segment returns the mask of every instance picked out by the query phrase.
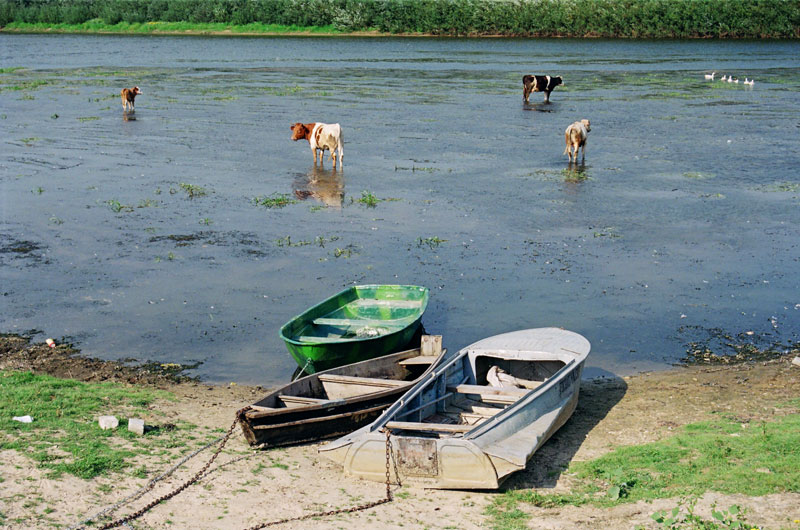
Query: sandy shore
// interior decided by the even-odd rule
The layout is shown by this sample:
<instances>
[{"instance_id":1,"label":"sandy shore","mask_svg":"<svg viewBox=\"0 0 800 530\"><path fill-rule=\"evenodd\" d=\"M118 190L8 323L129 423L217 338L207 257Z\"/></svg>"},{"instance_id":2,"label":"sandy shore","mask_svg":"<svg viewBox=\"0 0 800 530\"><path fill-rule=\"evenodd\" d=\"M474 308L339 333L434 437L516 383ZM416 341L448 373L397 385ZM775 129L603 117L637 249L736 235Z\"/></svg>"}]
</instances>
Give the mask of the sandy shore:
<instances>
[{"instance_id":1,"label":"sandy shore","mask_svg":"<svg viewBox=\"0 0 800 530\"><path fill-rule=\"evenodd\" d=\"M525 472L518 473L503 485L505 489L536 488L545 493L569 490L570 477L560 472L570 461L592 459L620 446L644 443L667 437L684 424L709 418L711 412L733 413L743 423L753 423L782 413L775 404L800 397L800 368L791 365L789 357L771 362L719 367L695 367L583 382L579 405L572 419L536 454ZM251 451L237 429L208 474L171 500L161 503L131 524L131 528L246 528L275 520L358 505L383 498L384 485L348 478L333 464L317 454L317 444L261 451ZM159 455L138 458L135 466L148 469L146 479L117 474L88 481L65 475L57 480L50 479L24 455L8 449L0 452L0 507L6 528L68 528L133 493L174 464L180 457ZM170 390L178 399L155 402L147 421L153 424L186 421L198 426L194 434L215 437L232 424L235 412L264 393L262 388L238 386L211 386L195 382L174 382L151 371L145 374L100 361L66 357L41 345L28 345L4 338L0 347L0 369L28 369L86 380L115 380L126 384L151 385ZM394 488L395 501L367 510L283 524L279 528L316 529L345 528L387 528L472 529L492 527L484 510L498 492L437 491L404 486ZM530 507L532 529L656 527L649 514L676 506L674 499L647 503L623 504L607 510L588 506L545 509ZM712 493L701 498L697 510L708 515L712 502L724 507L735 503L748 508L748 521L766 528L794 528L793 519L800 519L800 494L777 494L764 497L728 496ZM181 484L201 469L212 453L206 450L163 480L141 499L114 511L114 516L123 516Z\"/></svg>"}]
</instances>

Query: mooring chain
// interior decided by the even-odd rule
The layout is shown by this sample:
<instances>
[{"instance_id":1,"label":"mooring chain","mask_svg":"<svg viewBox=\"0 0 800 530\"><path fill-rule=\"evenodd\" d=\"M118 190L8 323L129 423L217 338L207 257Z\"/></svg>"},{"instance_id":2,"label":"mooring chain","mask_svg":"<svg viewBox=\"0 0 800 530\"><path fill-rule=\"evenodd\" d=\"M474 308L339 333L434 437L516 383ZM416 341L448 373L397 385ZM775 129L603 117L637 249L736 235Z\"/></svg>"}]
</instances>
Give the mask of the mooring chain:
<instances>
[{"instance_id":1,"label":"mooring chain","mask_svg":"<svg viewBox=\"0 0 800 530\"><path fill-rule=\"evenodd\" d=\"M194 476L172 491L152 501L139 510L126 516L100 526L100 530L105 530L117 527L130 522L140 517L155 506L173 497L178 494L201 478L219 455L225 446L239 421L239 412L227 432L222 438L221 442L218 448L201 470L198 471Z\"/></svg>"},{"instance_id":2,"label":"mooring chain","mask_svg":"<svg viewBox=\"0 0 800 530\"><path fill-rule=\"evenodd\" d=\"M250 407L246 407L237 412L235 419L224 436L205 446L183 460L171 470L152 481L138 492L129 497L139 497L154 486L156 482L176 469L182 463L217 441L221 441L219 447L204 466L194 476L172 491L152 501L137 511L126 516L100 526L99 530L105 530L122 526L131 527L129 523L143 515L155 506L177 495L209 473L209 468L222 451L244 413ZM338 509L322 512L315 512L300 516L264 523L251 527L245 530L257 530L290 522L366 510L393 501L391 491L390 458L393 462L398 485L401 485L396 461L393 455L389 429L386 429L386 498L347 508ZM115 505L99 513L84 523L74 528L80 528L85 524L98 517L112 511L128 501L127 497ZM245 457L240 457L223 464L228 465Z\"/></svg>"},{"instance_id":3,"label":"mooring chain","mask_svg":"<svg viewBox=\"0 0 800 530\"><path fill-rule=\"evenodd\" d=\"M392 446L390 438L390 429L385 429L386 437L386 498L352 507L332 510L324 512L315 512L300 516L259 524L255 526L247 528L246 530L259 530L266 527L275 526L285 523L306 520L312 518L328 516L361 511L394 501L391 492L390 465L390 459L395 460L390 456L392 453ZM397 477L398 485L400 484L395 461L395 473Z\"/></svg>"},{"instance_id":4,"label":"mooring chain","mask_svg":"<svg viewBox=\"0 0 800 530\"><path fill-rule=\"evenodd\" d=\"M171 475L185 463L205 450L223 440L224 436L220 437L207 443L203 446L184 457L165 472L149 481L148 483L137 491L120 500L112 506L108 507L77 524L68 528L67 530L78 530L93 521L108 514L112 513L127 504L136 500L144 495L149 491L160 481Z\"/></svg>"}]
</instances>

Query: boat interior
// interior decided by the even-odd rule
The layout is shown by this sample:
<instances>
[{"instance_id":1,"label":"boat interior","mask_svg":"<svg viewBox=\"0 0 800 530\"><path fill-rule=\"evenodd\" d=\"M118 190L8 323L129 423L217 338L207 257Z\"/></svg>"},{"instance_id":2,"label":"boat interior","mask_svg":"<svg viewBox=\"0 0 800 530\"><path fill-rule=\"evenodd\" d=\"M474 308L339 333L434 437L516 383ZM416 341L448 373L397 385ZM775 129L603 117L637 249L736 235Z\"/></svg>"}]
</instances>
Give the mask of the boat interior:
<instances>
[{"instance_id":1,"label":"boat interior","mask_svg":"<svg viewBox=\"0 0 800 530\"><path fill-rule=\"evenodd\" d=\"M371 361L343 367L337 370L323 372L302 378L276 392L271 393L250 407L255 411L273 413L282 409L291 409L316 405L323 407L335 401L369 395L383 391L409 387L413 381L420 377L439 357L438 350L426 351L415 349L378 358ZM441 337L437 337L438 341L436 347L441 348Z\"/></svg>"},{"instance_id":2,"label":"boat interior","mask_svg":"<svg viewBox=\"0 0 800 530\"><path fill-rule=\"evenodd\" d=\"M343 339L376 337L402 330L408 325L408 319L417 317L423 304L423 300L390 300L356 299L322 316L307 320L294 339L300 342L338 341Z\"/></svg>"},{"instance_id":3,"label":"boat interior","mask_svg":"<svg viewBox=\"0 0 800 530\"><path fill-rule=\"evenodd\" d=\"M563 361L550 358L539 360L526 360L510 359L488 355L479 355L475 357L474 372L466 355L462 362L443 373L403 407L385 426L395 434L438 438L460 436L493 417L548 380L566 365Z\"/></svg>"}]
</instances>

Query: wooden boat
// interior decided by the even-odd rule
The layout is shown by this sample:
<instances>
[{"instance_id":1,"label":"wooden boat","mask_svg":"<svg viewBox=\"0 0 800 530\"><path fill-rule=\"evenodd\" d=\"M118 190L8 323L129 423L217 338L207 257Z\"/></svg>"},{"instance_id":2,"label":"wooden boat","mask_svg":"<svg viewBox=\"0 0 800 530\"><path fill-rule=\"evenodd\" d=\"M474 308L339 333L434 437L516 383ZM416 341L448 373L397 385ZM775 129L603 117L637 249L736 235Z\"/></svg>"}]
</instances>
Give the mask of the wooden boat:
<instances>
[{"instance_id":1,"label":"wooden boat","mask_svg":"<svg viewBox=\"0 0 800 530\"><path fill-rule=\"evenodd\" d=\"M428 288L406 285L362 285L351 287L312 307L300 315L293 318L280 329L280 336L285 342L290 353L302 370L309 374L335 367L358 362L401 350L409 346L420 326L421 318L427 306L429 295Z\"/></svg>"},{"instance_id":2,"label":"wooden boat","mask_svg":"<svg viewBox=\"0 0 800 530\"><path fill-rule=\"evenodd\" d=\"M590 343L579 334L556 328L542 328L510 332L481 340L463 349L430 372L371 424L320 448L320 452L342 465L347 474L382 482L386 481L387 442L385 432L391 432L392 475L403 482L420 482L424 487L467 489L497 488L511 473L523 469L536 450L567 421L576 407L583 365L590 349Z\"/></svg>"},{"instance_id":3,"label":"wooden boat","mask_svg":"<svg viewBox=\"0 0 800 530\"><path fill-rule=\"evenodd\" d=\"M238 414L244 436L250 444L271 447L307 442L339 436L348 433L373 421L392 403L418 380L433 369L446 353L441 347L441 336L422 336L421 347L316 373L296 380L273 391L252 405L241 410Z\"/></svg>"}]
</instances>

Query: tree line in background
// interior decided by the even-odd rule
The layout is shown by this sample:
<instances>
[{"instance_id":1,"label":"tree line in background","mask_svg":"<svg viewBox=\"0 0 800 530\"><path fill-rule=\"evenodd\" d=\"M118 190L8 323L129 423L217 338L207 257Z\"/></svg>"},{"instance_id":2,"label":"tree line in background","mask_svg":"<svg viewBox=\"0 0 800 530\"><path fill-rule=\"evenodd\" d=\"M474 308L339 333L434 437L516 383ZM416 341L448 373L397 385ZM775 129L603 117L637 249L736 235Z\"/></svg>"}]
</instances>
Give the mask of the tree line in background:
<instances>
[{"instance_id":1,"label":"tree line in background","mask_svg":"<svg viewBox=\"0 0 800 530\"><path fill-rule=\"evenodd\" d=\"M473 35L657 38L800 38L800 2L793 0L148 0L0 0L0 27L16 23L46 25L68 24L78 25L93 21L109 25L155 22L182 22L192 24L220 23L235 26L275 24L300 27L323 26L346 32L375 31L390 33L418 33L438 35Z\"/></svg>"}]
</instances>

